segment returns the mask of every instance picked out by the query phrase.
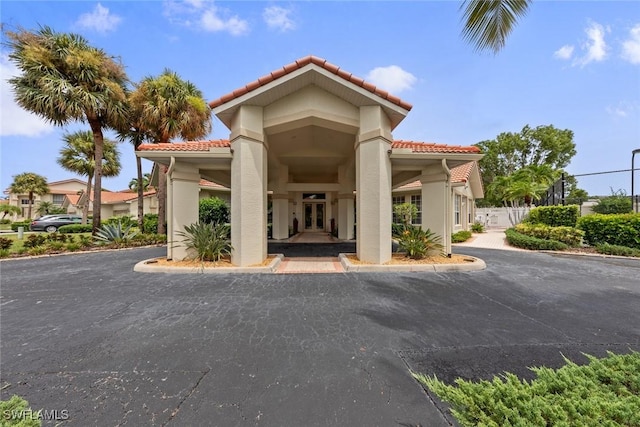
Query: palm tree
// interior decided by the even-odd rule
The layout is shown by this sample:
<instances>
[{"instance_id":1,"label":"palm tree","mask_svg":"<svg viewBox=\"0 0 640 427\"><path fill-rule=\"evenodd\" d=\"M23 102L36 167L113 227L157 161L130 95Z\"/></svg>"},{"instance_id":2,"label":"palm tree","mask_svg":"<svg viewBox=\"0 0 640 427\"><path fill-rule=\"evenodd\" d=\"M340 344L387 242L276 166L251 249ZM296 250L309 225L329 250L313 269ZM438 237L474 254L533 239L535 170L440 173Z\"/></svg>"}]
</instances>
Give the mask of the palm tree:
<instances>
[{"instance_id":1,"label":"palm tree","mask_svg":"<svg viewBox=\"0 0 640 427\"><path fill-rule=\"evenodd\" d=\"M4 219L7 215L11 214L11 215L15 214L19 215L22 213L22 209L17 206L7 204L4 204L0 205L0 213L2 213L3 214L2 219Z\"/></svg>"},{"instance_id":2,"label":"palm tree","mask_svg":"<svg viewBox=\"0 0 640 427\"><path fill-rule=\"evenodd\" d=\"M464 0L460 8L463 12L463 27L462 36L479 51L486 50L491 50L494 54L499 52L505 45L506 39L512 31L518 19L526 15L532 0Z\"/></svg>"},{"instance_id":3,"label":"palm tree","mask_svg":"<svg viewBox=\"0 0 640 427\"><path fill-rule=\"evenodd\" d=\"M29 172L26 172L21 174L15 175L12 183L9 188L10 192L16 194L28 194L29 200L28 211L27 218L31 218L34 195L39 195L41 196L48 193L49 189L46 178L37 174Z\"/></svg>"},{"instance_id":4,"label":"palm tree","mask_svg":"<svg viewBox=\"0 0 640 427\"><path fill-rule=\"evenodd\" d=\"M201 92L191 82L182 80L176 73L166 69L159 77L146 77L139 83L129 98L130 118L137 132L145 138L154 143L168 143L175 137L190 140L203 137L211 131L211 122L210 109ZM158 233L165 233L166 191L166 171L164 166L160 166L157 192L158 202Z\"/></svg>"},{"instance_id":5,"label":"palm tree","mask_svg":"<svg viewBox=\"0 0 640 427\"><path fill-rule=\"evenodd\" d=\"M87 221L89 204L91 197L91 183L97 168L95 166L95 151L94 134L90 131L78 131L71 134L67 133L63 134L63 140L65 144L61 150L57 162L64 169L87 177L87 185L86 189L87 201L83 207L82 221L84 225ZM103 139L103 151L102 174L106 177L113 177L119 174L121 169L120 156L115 143L107 139ZM94 201L94 218L96 214L97 208ZM98 190L96 187L94 199L97 197Z\"/></svg>"},{"instance_id":6,"label":"palm tree","mask_svg":"<svg viewBox=\"0 0 640 427\"><path fill-rule=\"evenodd\" d=\"M36 209L36 213L41 216L52 214L61 214L66 213L65 209L60 206L55 205L49 201L41 201Z\"/></svg>"},{"instance_id":7,"label":"palm tree","mask_svg":"<svg viewBox=\"0 0 640 427\"><path fill-rule=\"evenodd\" d=\"M7 45L11 50L9 57L15 64L21 73L17 76L9 79L16 101L21 107L38 115L55 125L62 126L72 121L80 121L88 123L92 132L95 145L95 168L94 172L95 184L93 227L94 232L100 227L100 217L104 134L103 128L120 129L126 127L126 116L127 78L123 66L100 49L90 46L85 38L76 34L58 33L46 26L35 31L20 29L15 32L6 31Z\"/></svg>"},{"instance_id":8,"label":"palm tree","mask_svg":"<svg viewBox=\"0 0 640 427\"><path fill-rule=\"evenodd\" d=\"M140 180L138 178L134 178L130 181L128 186L130 190L137 192L140 188L144 191L148 190L150 184L151 174L146 172L143 176L142 181L142 186L139 185Z\"/></svg>"}]
</instances>

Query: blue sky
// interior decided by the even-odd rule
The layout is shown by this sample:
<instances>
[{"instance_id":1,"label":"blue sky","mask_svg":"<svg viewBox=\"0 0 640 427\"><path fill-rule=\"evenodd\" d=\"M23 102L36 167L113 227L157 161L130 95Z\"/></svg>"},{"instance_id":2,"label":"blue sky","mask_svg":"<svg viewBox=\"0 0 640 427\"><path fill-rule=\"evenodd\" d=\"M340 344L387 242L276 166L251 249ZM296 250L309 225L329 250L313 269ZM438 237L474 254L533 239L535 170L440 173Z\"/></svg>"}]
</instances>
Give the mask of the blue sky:
<instances>
[{"instance_id":1,"label":"blue sky","mask_svg":"<svg viewBox=\"0 0 640 427\"><path fill-rule=\"evenodd\" d=\"M476 53L460 36L461 25L458 1L323 2L203 1L4 1L0 2L0 17L5 28L49 26L57 31L81 33L90 43L121 59L132 83L169 68L195 84L210 101L297 59L312 53L395 94L415 107L393 133L395 139L465 145L496 137L500 132L521 130L524 125L550 125L574 131L578 151L567 171L577 174L630 168L632 150L640 147L640 2L594 1L534 2L528 15L519 24L500 54ZM0 188L9 186L13 175L28 171L42 174L52 181L74 177L56 165L63 132L89 128L84 124L73 124L64 129L55 128L17 108L5 80L15 72L4 47L0 51L2 85L0 114L1 158ZM630 172L579 178L579 185L593 195L610 193L610 188L630 191ZM124 167L119 177L103 179L104 187L114 190L125 189L136 173L133 149L127 143L119 145ZM214 117L212 138L228 138L228 130ZM144 163L145 173L151 170L151 163Z\"/></svg>"}]
</instances>

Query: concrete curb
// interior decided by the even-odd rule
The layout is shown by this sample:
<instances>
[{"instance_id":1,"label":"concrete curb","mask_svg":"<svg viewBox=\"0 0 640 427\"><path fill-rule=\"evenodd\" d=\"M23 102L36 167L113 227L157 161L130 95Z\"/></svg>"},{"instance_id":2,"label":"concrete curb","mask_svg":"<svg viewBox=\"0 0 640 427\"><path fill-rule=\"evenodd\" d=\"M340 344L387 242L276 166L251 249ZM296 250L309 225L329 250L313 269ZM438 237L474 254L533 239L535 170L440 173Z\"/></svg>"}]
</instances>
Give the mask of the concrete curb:
<instances>
[{"instance_id":1,"label":"concrete curb","mask_svg":"<svg viewBox=\"0 0 640 427\"><path fill-rule=\"evenodd\" d=\"M76 255L98 253L121 251L149 248L160 247L166 247L166 243L158 244L140 246L119 248L113 248L99 249L79 251L65 252L47 254L28 256L30 255L14 257L0 258L0 262L14 261L19 260L28 260L44 258Z\"/></svg>"},{"instance_id":2,"label":"concrete curb","mask_svg":"<svg viewBox=\"0 0 640 427\"><path fill-rule=\"evenodd\" d=\"M213 267L206 268L190 267L178 267L162 266L155 264L157 258L149 259L137 263L134 267L134 272L151 273L162 273L187 274L191 273L202 274L225 274L248 273L275 273L284 256L283 254L270 254L270 256L276 256L268 266L250 267L221 267L217 268Z\"/></svg>"},{"instance_id":3,"label":"concrete curb","mask_svg":"<svg viewBox=\"0 0 640 427\"><path fill-rule=\"evenodd\" d=\"M340 253L339 258L346 272L449 272L476 271L486 269L486 264L482 259L467 255L463 255L471 261L465 264L422 264L384 265L362 264L354 264L349 260L347 256L356 254L346 254Z\"/></svg>"}]
</instances>

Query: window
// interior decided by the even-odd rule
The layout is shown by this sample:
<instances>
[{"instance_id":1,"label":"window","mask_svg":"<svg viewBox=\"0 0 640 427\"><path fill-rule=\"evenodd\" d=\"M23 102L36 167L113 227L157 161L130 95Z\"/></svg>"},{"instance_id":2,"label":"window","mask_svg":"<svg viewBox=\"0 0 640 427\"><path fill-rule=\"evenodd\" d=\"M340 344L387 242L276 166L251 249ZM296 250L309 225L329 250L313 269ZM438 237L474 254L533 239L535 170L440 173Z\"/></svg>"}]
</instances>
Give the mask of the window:
<instances>
[{"instance_id":1,"label":"window","mask_svg":"<svg viewBox=\"0 0 640 427\"><path fill-rule=\"evenodd\" d=\"M460 225L461 223L461 203L462 199L461 195L456 194L454 200L454 218L455 220L454 224L456 225Z\"/></svg>"},{"instance_id":2,"label":"window","mask_svg":"<svg viewBox=\"0 0 640 427\"><path fill-rule=\"evenodd\" d=\"M62 205L64 198L64 194L54 194L52 195L53 199L52 203L56 205Z\"/></svg>"},{"instance_id":3,"label":"window","mask_svg":"<svg viewBox=\"0 0 640 427\"><path fill-rule=\"evenodd\" d=\"M422 224L422 208L421 195L412 195L411 198L411 204L415 205L417 209L417 214L412 223L417 225Z\"/></svg>"},{"instance_id":4,"label":"window","mask_svg":"<svg viewBox=\"0 0 640 427\"><path fill-rule=\"evenodd\" d=\"M21 199L21 205L29 205L30 203L29 204L29 199Z\"/></svg>"},{"instance_id":5,"label":"window","mask_svg":"<svg viewBox=\"0 0 640 427\"><path fill-rule=\"evenodd\" d=\"M399 223L403 220L396 215L394 207L401 204L405 203L405 197L403 196L393 196L392 199L392 206L393 222L395 223Z\"/></svg>"}]
</instances>

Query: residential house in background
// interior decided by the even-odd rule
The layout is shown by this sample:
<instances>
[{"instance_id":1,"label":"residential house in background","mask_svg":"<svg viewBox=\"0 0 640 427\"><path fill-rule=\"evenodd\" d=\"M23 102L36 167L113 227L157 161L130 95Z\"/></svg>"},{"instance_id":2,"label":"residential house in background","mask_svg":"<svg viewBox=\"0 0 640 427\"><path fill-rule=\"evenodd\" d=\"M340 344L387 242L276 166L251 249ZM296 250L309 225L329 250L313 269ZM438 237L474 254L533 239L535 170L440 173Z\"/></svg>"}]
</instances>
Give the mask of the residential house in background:
<instances>
[{"instance_id":1,"label":"residential house in background","mask_svg":"<svg viewBox=\"0 0 640 427\"><path fill-rule=\"evenodd\" d=\"M62 207L64 203L65 197L77 195L86 190L86 182L75 178L51 182L48 183L49 193L41 196L34 194L32 215L36 216L35 211L41 202L50 202L55 206ZM3 192L8 195L8 204L22 208L22 214L13 216L9 218L14 221L25 219L28 213L29 201L29 194L19 194L11 193L8 189Z\"/></svg>"},{"instance_id":2,"label":"residential house in background","mask_svg":"<svg viewBox=\"0 0 640 427\"><path fill-rule=\"evenodd\" d=\"M131 216L137 219L138 211L138 202L137 193L131 190L125 190L116 192L104 191L101 194L101 217L105 219L116 216ZM67 195L63 205L67 212L81 215L83 207L87 201L86 193L82 192L79 194L71 195ZM144 214L150 213L157 214L158 210L158 202L155 189L152 188L144 192L143 201ZM90 205L89 214L93 214L92 200L89 200Z\"/></svg>"}]
</instances>

